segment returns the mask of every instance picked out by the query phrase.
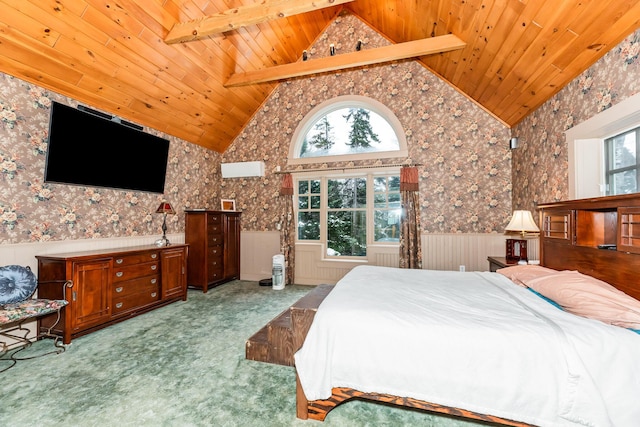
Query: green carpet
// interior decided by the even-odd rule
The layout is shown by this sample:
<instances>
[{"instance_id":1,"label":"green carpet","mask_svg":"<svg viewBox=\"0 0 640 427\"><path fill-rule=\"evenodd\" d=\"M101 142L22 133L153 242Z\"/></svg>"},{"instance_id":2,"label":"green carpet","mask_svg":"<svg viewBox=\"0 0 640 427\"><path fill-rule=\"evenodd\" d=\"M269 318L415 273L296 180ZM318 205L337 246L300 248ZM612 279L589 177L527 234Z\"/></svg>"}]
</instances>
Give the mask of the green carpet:
<instances>
[{"instance_id":1,"label":"green carpet","mask_svg":"<svg viewBox=\"0 0 640 427\"><path fill-rule=\"evenodd\" d=\"M295 373L293 368L245 360L245 340L311 289L304 286L289 286L280 291L258 286L256 282L236 281L209 290L207 294L190 289L187 302L178 302L74 340L64 353L21 362L0 375L0 426L308 426L449 426L478 425L457 419L363 401L347 402L330 412L325 422L298 420L295 415ZM50 339L34 343L29 352L47 349L52 345Z\"/></svg>"}]
</instances>

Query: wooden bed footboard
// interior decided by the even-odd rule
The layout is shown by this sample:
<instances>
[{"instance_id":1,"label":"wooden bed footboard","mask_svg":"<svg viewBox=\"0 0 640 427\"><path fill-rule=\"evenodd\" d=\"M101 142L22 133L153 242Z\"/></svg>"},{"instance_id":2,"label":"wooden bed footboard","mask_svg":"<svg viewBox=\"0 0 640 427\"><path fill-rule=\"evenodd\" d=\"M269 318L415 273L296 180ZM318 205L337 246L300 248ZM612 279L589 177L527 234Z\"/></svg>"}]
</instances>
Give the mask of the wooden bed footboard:
<instances>
[{"instance_id":1,"label":"wooden bed footboard","mask_svg":"<svg viewBox=\"0 0 640 427\"><path fill-rule=\"evenodd\" d=\"M457 408L449 407L407 397L400 397L391 395L376 393L367 393L348 388L341 387L332 389L332 395L329 399L323 400L308 401L305 396L298 378L297 377L296 396L296 405L297 417L301 419L312 419L320 421L324 421L329 412L338 405L351 399L357 399L373 401L405 407L413 408L432 412L509 426L524 427L530 427L533 425L485 414L481 414L466 410Z\"/></svg>"}]
</instances>

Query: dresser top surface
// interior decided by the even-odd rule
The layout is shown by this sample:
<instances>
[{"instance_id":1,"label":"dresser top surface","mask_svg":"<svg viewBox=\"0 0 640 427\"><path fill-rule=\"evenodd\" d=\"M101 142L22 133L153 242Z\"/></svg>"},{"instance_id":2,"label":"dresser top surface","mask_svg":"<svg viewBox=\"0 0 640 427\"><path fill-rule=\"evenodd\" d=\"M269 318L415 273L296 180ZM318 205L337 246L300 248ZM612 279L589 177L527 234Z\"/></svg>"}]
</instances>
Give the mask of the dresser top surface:
<instances>
[{"instance_id":1,"label":"dresser top surface","mask_svg":"<svg viewBox=\"0 0 640 427\"><path fill-rule=\"evenodd\" d=\"M94 257L97 255L101 255L105 257L108 257L125 254L130 254L138 252L156 251L187 247L189 245L179 243L181 244L172 244L168 246L144 245L125 247L111 248L80 251L61 253L36 255L36 258L41 259L53 258L58 259L65 259L87 257Z\"/></svg>"}]
</instances>

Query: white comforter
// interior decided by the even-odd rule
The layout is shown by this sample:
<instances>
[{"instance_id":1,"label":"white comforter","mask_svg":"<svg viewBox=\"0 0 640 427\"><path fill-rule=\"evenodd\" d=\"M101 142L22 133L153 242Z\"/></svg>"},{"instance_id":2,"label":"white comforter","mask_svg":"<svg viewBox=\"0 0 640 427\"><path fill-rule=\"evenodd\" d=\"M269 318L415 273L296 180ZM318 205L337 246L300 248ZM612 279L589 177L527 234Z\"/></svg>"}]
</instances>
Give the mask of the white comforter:
<instances>
[{"instance_id":1,"label":"white comforter","mask_svg":"<svg viewBox=\"0 0 640 427\"><path fill-rule=\"evenodd\" d=\"M330 396L332 387L347 387L366 392L375 392L408 397L543 426L640 426L640 334L563 312L529 291L497 273L465 273L362 266L354 269L341 280L320 306L303 346L294 356L303 391L309 400L325 399Z\"/></svg>"}]
</instances>

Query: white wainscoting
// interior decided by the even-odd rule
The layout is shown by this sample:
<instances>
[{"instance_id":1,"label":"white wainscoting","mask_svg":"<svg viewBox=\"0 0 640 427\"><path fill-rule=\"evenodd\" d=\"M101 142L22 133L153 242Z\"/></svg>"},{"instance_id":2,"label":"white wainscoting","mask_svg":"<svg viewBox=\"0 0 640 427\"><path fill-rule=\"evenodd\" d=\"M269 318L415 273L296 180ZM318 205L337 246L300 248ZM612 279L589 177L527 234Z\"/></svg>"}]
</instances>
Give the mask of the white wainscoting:
<instances>
[{"instance_id":1,"label":"white wainscoting","mask_svg":"<svg viewBox=\"0 0 640 427\"><path fill-rule=\"evenodd\" d=\"M422 234L423 269L458 271L463 264L466 271L488 271L489 266L487 256L504 256L506 249L505 240L507 236L499 234ZM316 285L323 283L334 284L353 268L358 265L376 265L397 267L399 262L398 247L392 246L368 247L368 258L362 261L348 260L322 260L323 246L318 244L300 243L296 245L296 284ZM529 259L539 259L538 239L531 239L528 243L528 249Z\"/></svg>"},{"instance_id":2,"label":"white wainscoting","mask_svg":"<svg viewBox=\"0 0 640 427\"><path fill-rule=\"evenodd\" d=\"M240 275L242 280L258 281L262 279L270 278L272 274L272 260L273 256L280 253L280 231L241 231L241 255L240 266L241 270Z\"/></svg>"},{"instance_id":3,"label":"white wainscoting","mask_svg":"<svg viewBox=\"0 0 640 427\"><path fill-rule=\"evenodd\" d=\"M465 266L466 271L488 271L487 256L494 256L505 257L506 245L505 241L508 236L497 234L422 234L423 268L437 270L458 270L461 265ZM539 259L539 239L528 239L527 246L529 259L534 260Z\"/></svg>"},{"instance_id":4,"label":"white wainscoting","mask_svg":"<svg viewBox=\"0 0 640 427\"><path fill-rule=\"evenodd\" d=\"M439 270L458 270L460 265L464 265L467 271L488 271L487 256L504 256L506 236L498 234L422 234L423 268ZM370 247L368 259L363 261L322 260L323 247L317 244L299 243L296 247L296 283L312 285L324 283L334 284L355 266L365 264L387 266L398 266L398 246L382 246ZM31 267L37 273L37 264L36 255L116 248L153 244L160 236L152 236L127 237L108 239L90 239L12 244L0 245L0 265L14 264ZM259 280L271 276L272 257L280 252L280 233L276 231L242 231L241 236L241 279L246 280ZM538 239L531 239L528 244L529 259L539 259ZM172 243L184 243L184 233L166 235Z\"/></svg>"},{"instance_id":5,"label":"white wainscoting","mask_svg":"<svg viewBox=\"0 0 640 427\"><path fill-rule=\"evenodd\" d=\"M0 265L19 265L31 267L32 271L37 274L37 262L36 255L43 255L64 253L91 250L96 250L128 247L142 245L151 245L162 236L158 235L150 235L148 236L120 237L121 238L68 240L58 241L11 244L0 245ZM184 243L184 233L178 233L174 234L166 234L169 241L173 243Z\"/></svg>"}]
</instances>

